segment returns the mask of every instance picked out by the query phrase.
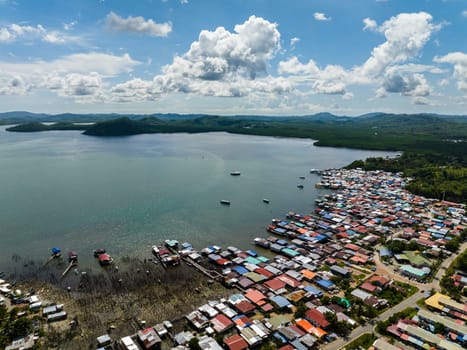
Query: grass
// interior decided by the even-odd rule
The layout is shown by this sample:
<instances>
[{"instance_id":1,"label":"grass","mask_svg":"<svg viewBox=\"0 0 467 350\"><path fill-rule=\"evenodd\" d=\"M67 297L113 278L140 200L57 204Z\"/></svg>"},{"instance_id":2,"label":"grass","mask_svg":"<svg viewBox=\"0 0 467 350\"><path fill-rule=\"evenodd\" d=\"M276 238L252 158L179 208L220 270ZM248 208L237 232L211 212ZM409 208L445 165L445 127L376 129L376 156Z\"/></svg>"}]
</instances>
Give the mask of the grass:
<instances>
[{"instance_id":1,"label":"grass","mask_svg":"<svg viewBox=\"0 0 467 350\"><path fill-rule=\"evenodd\" d=\"M341 349L349 350L353 350L358 349L361 347L365 349L368 349L373 343L377 338L374 333L365 333Z\"/></svg>"}]
</instances>

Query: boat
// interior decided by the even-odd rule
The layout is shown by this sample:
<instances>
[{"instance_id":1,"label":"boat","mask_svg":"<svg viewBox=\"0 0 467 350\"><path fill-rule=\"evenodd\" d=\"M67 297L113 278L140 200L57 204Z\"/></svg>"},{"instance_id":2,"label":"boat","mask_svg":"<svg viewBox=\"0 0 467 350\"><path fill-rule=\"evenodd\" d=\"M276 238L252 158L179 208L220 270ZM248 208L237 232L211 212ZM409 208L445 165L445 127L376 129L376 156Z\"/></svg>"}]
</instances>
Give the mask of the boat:
<instances>
[{"instance_id":1,"label":"boat","mask_svg":"<svg viewBox=\"0 0 467 350\"><path fill-rule=\"evenodd\" d=\"M299 184L298 183L297 188L302 189L305 187L301 184Z\"/></svg>"},{"instance_id":2,"label":"boat","mask_svg":"<svg viewBox=\"0 0 467 350\"><path fill-rule=\"evenodd\" d=\"M224 205L230 205L231 204L229 200L220 200L220 203Z\"/></svg>"},{"instance_id":3,"label":"boat","mask_svg":"<svg viewBox=\"0 0 467 350\"><path fill-rule=\"evenodd\" d=\"M53 247L51 250L51 255L48 259L44 264L44 266L48 264L51 261L56 258L62 257L61 256L61 249L57 247Z\"/></svg>"},{"instance_id":4,"label":"boat","mask_svg":"<svg viewBox=\"0 0 467 350\"><path fill-rule=\"evenodd\" d=\"M300 176L299 178L301 179L305 179L305 176Z\"/></svg>"},{"instance_id":5,"label":"boat","mask_svg":"<svg viewBox=\"0 0 467 350\"><path fill-rule=\"evenodd\" d=\"M159 255L160 249L157 245L153 245L152 247L152 251L153 255L157 257Z\"/></svg>"},{"instance_id":6,"label":"boat","mask_svg":"<svg viewBox=\"0 0 467 350\"><path fill-rule=\"evenodd\" d=\"M106 253L106 250L101 248L102 249L97 249L93 251L94 258L95 256L96 258L100 256L101 255Z\"/></svg>"},{"instance_id":7,"label":"boat","mask_svg":"<svg viewBox=\"0 0 467 350\"><path fill-rule=\"evenodd\" d=\"M235 176L239 176L242 174L238 171L233 171L229 173L231 174L229 175Z\"/></svg>"},{"instance_id":8,"label":"boat","mask_svg":"<svg viewBox=\"0 0 467 350\"><path fill-rule=\"evenodd\" d=\"M110 265L113 261L113 260L110 255L106 253L103 253L98 256L99 262L101 266Z\"/></svg>"},{"instance_id":9,"label":"boat","mask_svg":"<svg viewBox=\"0 0 467 350\"><path fill-rule=\"evenodd\" d=\"M267 204L270 202L269 199L265 199L265 197L262 201Z\"/></svg>"}]
</instances>

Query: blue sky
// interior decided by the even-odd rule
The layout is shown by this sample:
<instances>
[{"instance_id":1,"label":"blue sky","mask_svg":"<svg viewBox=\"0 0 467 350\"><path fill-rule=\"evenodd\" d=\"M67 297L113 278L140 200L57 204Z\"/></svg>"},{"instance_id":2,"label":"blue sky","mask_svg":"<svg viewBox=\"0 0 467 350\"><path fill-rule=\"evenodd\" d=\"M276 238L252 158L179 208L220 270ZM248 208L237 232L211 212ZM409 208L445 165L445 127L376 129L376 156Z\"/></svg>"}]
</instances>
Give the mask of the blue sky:
<instances>
[{"instance_id":1,"label":"blue sky","mask_svg":"<svg viewBox=\"0 0 467 350\"><path fill-rule=\"evenodd\" d=\"M108 112L137 113L176 112L180 113L302 115L326 111L341 115L357 115L371 112L467 114L467 0L159 0L118 1L106 0L41 1L0 0L0 111L22 110L51 113L71 112L80 113Z\"/></svg>"}]
</instances>

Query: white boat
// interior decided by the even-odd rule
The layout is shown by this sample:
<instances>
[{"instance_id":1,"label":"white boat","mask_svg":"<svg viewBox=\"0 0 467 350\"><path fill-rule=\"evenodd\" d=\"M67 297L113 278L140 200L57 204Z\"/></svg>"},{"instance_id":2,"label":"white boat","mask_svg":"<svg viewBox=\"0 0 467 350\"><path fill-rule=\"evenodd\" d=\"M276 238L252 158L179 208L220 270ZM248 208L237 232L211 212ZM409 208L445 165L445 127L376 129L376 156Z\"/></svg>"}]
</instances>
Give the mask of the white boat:
<instances>
[{"instance_id":1,"label":"white boat","mask_svg":"<svg viewBox=\"0 0 467 350\"><path fill-rule=\"evenodd\" d=\"M158 256L160 249L157 245L153 245L152 247L152 251L153 255Z\"/></svg>"},{"instance_id":2,"label":"white boat","mask_svg":"<svg viewBox=\"0 0 467 350\"><path fill-rule=\"evenodd\" d=\"M224 205L230 205L230 201L226 200L220 200L220 203Z\"/></svg>"},{"instance_id":3,"label":"white boat","mask_svg":"<svg viewBox=\"0 0 467 350\"><path fill-rule=\"evenodd\" d=\"M270 202L269 199L264 198L262 201L267 204Z\"/></svg>"},{"instance_id":4,"label":"white boat","mask_svg":"<svg viewBox=\"0 0 467 350\"><path fill-rule=\"evenodd\" d=\"M233 171L229 173L231 174L229 175L235 176L239 176L242 174L238 171Z\"/></svg>"}]
</instances>

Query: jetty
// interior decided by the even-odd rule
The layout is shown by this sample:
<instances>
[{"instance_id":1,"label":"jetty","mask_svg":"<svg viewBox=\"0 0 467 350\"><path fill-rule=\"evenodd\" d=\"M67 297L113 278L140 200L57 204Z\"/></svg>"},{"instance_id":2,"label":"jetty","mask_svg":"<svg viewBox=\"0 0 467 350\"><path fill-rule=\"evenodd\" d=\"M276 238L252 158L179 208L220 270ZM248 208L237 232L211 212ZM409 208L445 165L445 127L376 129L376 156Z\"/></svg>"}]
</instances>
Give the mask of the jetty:
<instances>
[{"instance_id":1,"label":"jetty","mask_svg":"<svg viewBox=\"0 0 467 350\"><path fill-rule=\"evenodd\" d=\"M62 274L62 278L66 276L66 274L70 271L72 267L76 266L78 263L78 255L76 252L72 251L70 251L69 253L68 251L69 262L68 266Z\"/></svg>"},{"instance_id":2,"label":"jetty","mask_svg":"<svg viewBox=\"0 0 467 350\"><path fill-rule=\"evenodd\" d=\"M45 266L54 259L57 258L59 258L61 255L61 249L57 247L53 247L51 250L52 254L51 255L44 264L44 266Z\"/></svg>"}]
</instances>

